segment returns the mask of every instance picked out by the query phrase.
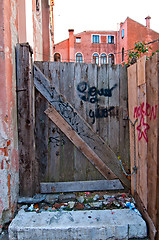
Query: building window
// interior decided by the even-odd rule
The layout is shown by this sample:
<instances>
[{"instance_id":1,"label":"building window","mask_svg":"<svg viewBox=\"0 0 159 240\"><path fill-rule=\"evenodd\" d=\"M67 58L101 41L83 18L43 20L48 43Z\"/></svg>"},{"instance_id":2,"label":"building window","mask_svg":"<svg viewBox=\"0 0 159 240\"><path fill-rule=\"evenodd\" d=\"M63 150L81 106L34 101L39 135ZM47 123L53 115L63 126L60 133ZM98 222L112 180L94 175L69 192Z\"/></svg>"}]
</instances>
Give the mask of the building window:
<instances>
[{"instance_id":1,"label":"building window","mask_svg":"<svg viewBox=\"0 0 159 240\"><path fill-rule=\"evenodd\" d=\"M93 35L92 38L92 42L95 43L99 43L99 35Z\"/></svg>"},{"instance_id":2,"label":"building window","mask_svg":"<svg viewBox=\"0 0 159 240\"><path fill-rule=\"evenodd\" d=\"M76 37L76 43L81 43L81 37Z\"/></svg>"},{"instance_id":3,"label":"building window","mask_svg":"<svg viewBox=\"0 0 159 240\"><path fill-rule=\"evenodd\" d=\"M101 64L107 64L107 58L106 54L102 53L104 54L101 54Z\"/></svg>"},{"instance_id":4,"label":"building window","mask_svg":"<svg viewBox=\"0 0 159 240\"><path fill-rule=\"evenodd\" d=\"M82 63L83 62L82 55L81 53L77 53L76 56L76 62L78 63Z\"/></svg>"},{"instance_id":5,"label":"building window","mask_svg":"<svg viewBox=\"0 0 159 240\"><path fill-rule=\"evenodd\" d=\"M40 11L40 7L39 0L36 0L36 11L39 12Z\"/></svg>"},{"instance_id":6,"label":"building window","mask_svg":"<svg viewBox=\"0 0 159 240\"><path fill-rule=\"evenodd\" d=\"M124 60L124 48L122 48L122 63Z\"/></svg>"},{"instance_id":7,"label":"building window","mask_svg":"<svg viewBox=\"0 0 159 240\"><path fill-rule=\"evenodd\" d=\"M61 57L59 53L55 53L54 56L54 61L57 62L61 62Z\"/></svg>"},{"instance_id":8,"label":"building window","mask_svg":"<svg viewBox=\"0 0 159 240\"><path fill-rule=\"evenodd\" d=\"M99 56L96 52L94 55L93 53L93 63L99 65Z\"/></svg>"},{"instance_id":9,"label":"building window","mask_svg":"<svg viewBox=\"0 0 159 240\"><path fill-rule=\"evenodd\" d=\"M109 54L108 61L109 64L114 64L114 55L113 54Z\"/></svg>"},{"instance_id":10,"label":"building window","mask_svg":"<svg viewBox=\"0 0 159 240\"><path fill-rule=\"evenodd\" d=\"M114 36L110 35L108 37L108 43L110 44L114 44Z\"/></svg>"},{"instance_id":11,"label":"building window","mask_svg":"<svg viewBox=\"0 0 159 240\"><path fill-rule=\"evenodd\" d=\"M124 30L123 28L121 34L123 40L124 37Z\"/></svg>"}]
</instances>

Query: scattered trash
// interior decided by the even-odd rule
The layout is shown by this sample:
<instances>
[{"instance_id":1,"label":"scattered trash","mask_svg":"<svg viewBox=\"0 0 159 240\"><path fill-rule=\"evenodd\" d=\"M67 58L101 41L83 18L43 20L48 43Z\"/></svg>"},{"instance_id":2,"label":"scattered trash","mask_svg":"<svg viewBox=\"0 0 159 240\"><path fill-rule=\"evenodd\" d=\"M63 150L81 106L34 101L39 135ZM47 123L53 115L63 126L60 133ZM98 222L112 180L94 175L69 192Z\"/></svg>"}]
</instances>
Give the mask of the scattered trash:
<instances>
[{"instance_id":1,"label":"scattered trash","mask_svg":"<svg viewBox=\"0 0 159 240\"><path fill-rule=\"evenodd\" d=\"M89 192L85 192L85 195L89 195L91 193Z\"/></svg>"},{"instance_id":2,"label":"scattered trash","mask_svg":"<svg viewBox=\"0 0 159 240\"><path fill-rule=\"evenodd\" d=\"M93 202L89 204L92 208L101 208L103 204L102 202Z\"/></svg>"},{"instance_id":3,"label":"scattered trash","mask_svg":"<svg viewBox=\"0 0 159 240\"><path fill-rule=\"evenodd\" d=\"M132 210L141 216L140 212L136 209L135 205L135 201L133 197L128 193L126 193L116 194L112 195L106 192L80 192L82 193L54 194L50 194L42 195L38 194L33 197L33 202L31 202L31 198L25 198L27 199L22 198L18 203L19 209L24 209L24 211L29 212L33 212L39 213L47 211L49 212L56 211L66 211L87 210L95 210L93 209L105 210L107 209L112 210L112 215L113 213L113 209L121 209L128 208ZM35 199L39 201L35 203ZM23 204L27 202L30 202L27 204ZM42 198L44 200L41 202Z\"/></svg>"},{"instance_id":4,"label":"scattered trash","mask_svg":"<svg viewBox=\"0 0 159 240\"><path fill-rule=\"evenodd\" d=\"M71 201L69 203L68 201L68 206L71 210L74 206L75 204L75 202Z\"/></svg>"},{"instance_id":5,"label":"scattered trash","mask_svg":"<svg viewBox=\"0 0 159 240\"><path fill-rule=\"evenodd\" d=\"M105 195L103 196L105 200L109 199L111 196L109 195ZM113 197L114 196L112 196L112 197Z\"/></svg>"},{"instance_id":6,"label":"scattered trash","mask_svg":"<svg viewBox=\"0 0 159 240\"><path fill-rule=\"evenodd\" d=\"M99 199L99 195L96 194L93 198L94 201L97 201Z\"/></svg>"},{"instance_id":7,"label":"scattered trash","mask_svg":"<svg viewBox=\"0 0 159 240\"><path fill-rule=\"evenodd\" d=\"M83 203L79 203L75 204L75 209L78 210L83 210L85 208L85 204Z\"/></svg>"},{"instance_id":8,"label":"scattered trash","mask_svg":"<svg viewBox=\"0 0 159 240\"><path fill-rule=\"evenodd\" d=\"M140 212L136 209L134 203L128 202L126 202L126 207L128 207L135 212L140 216L141 216Z\"/></svg>"},{"instance_id":9,"label":"scattered trash","mask_svg":"<svg viewBox=\"0 0 159 240\"><path fill-rule=\"evenodd\" d=\"M33 211L34 209L34 204L30 204L32 205L28 208L28 211Z\"/></svg>"},{"instance_id":10,"label":"scattered trash","mask_svg":"<svg viewBox=\"0 0 159 240\"><path fill-rule=\"evenodd\" d=\"M120 207L121 206L119 202L115 201L113 202L115 206Z\"/></svg>"},{"instance_id":11,"label":"scattered trash","mask_svg":"<svg viewBox=\"0 0 159 240\"><path fill-rule=\"evenodd\" d=\"M83 196L81 196L77 198L78 202L83 203L85 199Z\"/></svg>"},{"instance_id":12,"label":"scattered trash","mask_svg":"<svg viewBox=\"0 0 159 240\"><path fill-rule=\"evenodd\" d=\"M56 203L52 206L55 207L57 209L58 209L62 206L61 205L60 203Z\"/></svg>"},{"instance_id":13,"label":"scattered trash","mask_svg":"<svg viewBox=\"0 0 159 240\"><path fill-rule=\"evenodd\" d=\"M73 201L76 199L76 194L74 193L70 193L66 194L60 194L58 198L59 202Z\"/></svg>"}]
</instances>

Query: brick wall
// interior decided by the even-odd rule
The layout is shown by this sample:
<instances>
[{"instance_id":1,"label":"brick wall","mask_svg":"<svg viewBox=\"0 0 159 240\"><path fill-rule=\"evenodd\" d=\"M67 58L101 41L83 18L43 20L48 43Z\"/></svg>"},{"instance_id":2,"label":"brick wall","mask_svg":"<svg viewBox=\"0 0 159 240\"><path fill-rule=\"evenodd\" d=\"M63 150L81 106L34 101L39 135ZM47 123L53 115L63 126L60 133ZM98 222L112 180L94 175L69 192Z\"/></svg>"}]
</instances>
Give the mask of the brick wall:
<instances>
[{"instance_id":1,"label":"brick wall","mask_svg":"<svg viewBox=\"0 0 159 240\"><path fill-rule=\"evenodd\" d=\"M129 18L127 18L125 22L122 24L121 25L118 35L118 53L119 51L118 63L121 63L122 61L122 52L121 54L122 48L124 48L125 54L125 61L126 63L128 50L132 50L134 48L135 44L135 42L143 42L148 43L159 38L159 33L158 33L147 27ZM159 43L153 43L146 46L149 47L149 45L152 49L153 50L149 49L149 54L146 54L149 56L158 49L159 49ZM122 38L122 31L124 28L124 38Z\"/></svg>"},{"instance_id":2,"label":"brick wall","mask_svg":"<svg viewBox=\"0 0 159 240\"><path fill-rule=\"evenodd\" d=\"M68 45L69 38L59 43L54 45L54 54L58 52L61 56L61 61L66 62L72 61L76 61L76 54L81 53L83 57L83 61L86 63L91 63L93 58L93 53L97 53L100 57L103 52L107 55L107 63L109 62L108 59L109 53L114 55L114 64L120 64L127 60L127 56L128 50L134 49L135 42L140 41L144 41L147 43L159 38L159 33L158 33L143 25L129 18L127 18L124 23L121 23L119 31L85 31L78 34L74 34L74 52L72 47L71 54L71 59L68 53L70 50L70 45ZM152 50L149 50L149 56L159 48L158 43L151 44ZM92 43L92 35L99 35L99 43ZM113 44L108 43L108 36L113 35L115 40ZM76 42L77 37L81 41ZM124 36L122 36L122 31L124 31ZM122 49L124 55L122 59Z\"/></svg>"}]
</instances>

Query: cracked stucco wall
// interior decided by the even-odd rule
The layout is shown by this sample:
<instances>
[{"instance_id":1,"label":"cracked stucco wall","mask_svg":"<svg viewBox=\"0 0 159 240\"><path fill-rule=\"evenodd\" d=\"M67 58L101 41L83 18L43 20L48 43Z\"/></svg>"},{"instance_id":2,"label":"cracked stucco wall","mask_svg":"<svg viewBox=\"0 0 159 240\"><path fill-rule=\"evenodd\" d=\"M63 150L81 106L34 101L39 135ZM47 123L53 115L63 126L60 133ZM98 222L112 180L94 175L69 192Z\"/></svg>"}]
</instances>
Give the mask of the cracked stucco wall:
<instances>
[{"instance_id":1,"label":"cracked stucco wall","mask_svg":"<svg viewBox=\"0 0 159 240\"><path fill-rule=\"evenodd\" d=\"M16 77L15 54L15 47L18 40L17 10L17 0L4 0L0 2L0 12L3 14L0 14L0 81L1 85L0 92L0 232L4 223L8 222L13 218L16 206L17 199L18 195L19 177L18 154L17 120L16 99Z\"/></svg>"},{"instance_id":2,"label":"cracked stucco wall","mask_svg":"<svg viewBox=\"0 0 159 240\"><path fill-rule=\"evenodd\" d=\"M16 89L16 70L15 47L18 42L25 42L28 40L27 35L26 21L27 21L25 9L28 0L1 0L0 3L0 85L1 83L0 92L0 231L1 233L2 226L13 218L19 193L19 171L18 148L17 116ZM45 44L45 48L49 47L47 55L47 61L49 58L50 49L52 43L48 42L48 36L47 29L50 16L49 15L49 8L47 0L40 0L40 11L36 10L36 0L29 0L32 5L32 13L33 41L34 60L43 60L45 54L43 51ZM44 11L42 11L42 3L44 3Z\"/></svg>"}]
</instances>

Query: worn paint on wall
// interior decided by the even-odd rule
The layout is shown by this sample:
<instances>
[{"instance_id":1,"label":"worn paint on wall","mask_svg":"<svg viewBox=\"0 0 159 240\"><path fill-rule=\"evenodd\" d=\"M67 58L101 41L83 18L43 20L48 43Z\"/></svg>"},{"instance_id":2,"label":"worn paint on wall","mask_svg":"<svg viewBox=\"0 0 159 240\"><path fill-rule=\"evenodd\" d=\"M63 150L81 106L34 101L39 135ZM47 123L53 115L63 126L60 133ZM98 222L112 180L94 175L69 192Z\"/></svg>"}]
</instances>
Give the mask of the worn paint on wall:
<instances>
[{"instance_id":1,"label":"worn paint on wall","mask_svg":"<svg viewBox=\"0 0 159 240\"><path fill-rule=\"evenodd\" d=\"M17 132L16 95L16 85L15 62L15 46L18 40L17 9L17 0L6 0L0 2L0 12L4 13L1 14L0 43L1 54L0 55L0 80L1 84L0 105L0 204L0 224L1 228L5 222L10 221L14 213L17 200L18 192L18 181L19 183L18 174L18 155Z\"/></svg>"},{"instance_id":2,"label":"worn paint on wall","mask_svg":"<svg viewBox=\"0 0 159 240\"><path fill-rule=\"evenodd\" d=\"M43 54L42 37L42 16L41 5L41 1L39 1L39 11L37 11L35 0L32 0L33 8L33 33L34 31L33 38L34 45L33 49L34 55L34 60L43 60Z\"/></svg>"},{"instance_id":3,"label":"worn paint on wall","mask_svg":"<svg viewBox=\"0 0 159 240\"><path fill-rule=\"evenodd\" d=\"M0 70L0 81L1 85L0 92L0 229L5 222L10 221L13 216L15 209L19 192L19 172L18 149L17 123L16 94L16 68L15 47L18 42L25 42L28 40L27 35L27 31L28 27L27 23L26 8L28 0L2 0L0 3ZM29 0L29 2L32 6L33 28L33 43L34 59L39 60L43 60L43 52L45 41L45 37L42 29L45 28L45 34L47 31L47 39L52 39L48 34L50 34L49 23L49 8L45 9L43 14L48 18L42 21L42 2L49 4L47 0L39 0L40 6L39 11L37 11L35 0ZM51 42L47 41L48 55L51 51L50 49ZM45 23L45 27L41 25Z\"/></svg>"}]
</instances>

